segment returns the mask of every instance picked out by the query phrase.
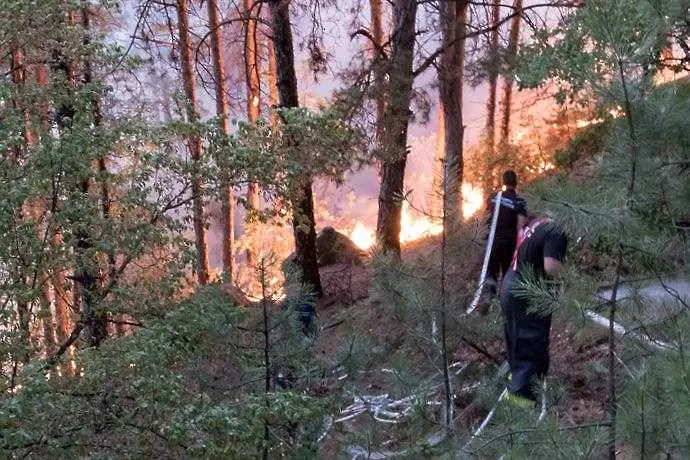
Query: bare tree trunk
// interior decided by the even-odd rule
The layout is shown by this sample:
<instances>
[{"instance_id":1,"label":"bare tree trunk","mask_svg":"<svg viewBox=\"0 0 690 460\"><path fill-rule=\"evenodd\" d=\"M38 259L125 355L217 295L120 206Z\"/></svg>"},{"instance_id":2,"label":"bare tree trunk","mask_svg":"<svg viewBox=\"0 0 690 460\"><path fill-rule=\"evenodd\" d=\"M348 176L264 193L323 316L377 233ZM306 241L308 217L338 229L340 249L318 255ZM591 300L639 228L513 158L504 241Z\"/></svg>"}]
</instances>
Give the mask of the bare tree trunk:
<instances>
[{"instance_id":1,"label":"bare tree trunk","mask_svg":"<svg viewBox=\"0 0 690 460\"><path fill-rule=\"evenodd\" d=\"M278 107L279 101L277 71L277 65L274 45L272 41L267 46L268 50L267 54L268 62L268 69L267 74L269 97L269 106L272 108ZM275 125L276 119L275 111L271 109L271 123Z\"/></svg>"},{"instance_id":2,"label":"bare tree trunk","mask_svg":"<svg viewBox=\"0 0 690 460\"><path fill-rule=\"evenodd\" d=\"M54 304L57 330L56 335L58 342L62 343L66 340L70 333L72 324L69 303L69 292L66 288L67 284L67 280L65 272L62 268L58 268L51 274L51 282L53 289L53 300ZM62 233L58 228L53 235L51 241L51 246L55 249L63 246Z\"/></svg>"},{"instance_id":3,"label":"bare tree trunk","mask_svg":"<svg viewBox=\"0 0 690 460\"><path fill-rule=\"evenodd\" d=\"M219 126L224 136L230 136L229 121L229 108L227 94L227 84L225 76L224 57L222 50L222 33L220 25L218 4L217 0L209 0L207 5L209 24L211 31L211 47L215 82L216 102L216 113L219 120ZM227 281L232 283L233 271L234 223L235 209L235 201L231 184L224 184L222 194L223 222L224 235L222 247L223 271Z\"/></svg>"},{"instance_id":4,"label":"bare tree trunk","mask_svg":"<svg viewBox=\"0 0 690 460\"><path fill-rule=\"evenodd\" d=\"M444 45L448 47L446 51L441 57L439 73L439 87L442 110L444 117L445 137L444 148L445 164L444 199L446 203L444 207L444 215L451 235L460 227L462 212L462 202L461 189L463 169L463 147L464 129L462 116L465 43L466 17L468 0L456 0L441 3L440 11Z\"/></svg>"},{"instance_id":5,"label":"bare tree trunk","mask_svg":"<svg viewBox=\"0 0 690 460\"><path fill-rule=\"evenodd\" d=\"M434 156L432 189L431 208L431 212L432 216L442 216L443 208L443 189L445 170L445 117L443 104L441 102L438 108L438 123L436 143L436 147Z\"/></svg>"},{"instance_id":6,"label":"bare tree trunk","mask_svg":"<svg viewBox=\"0 0 690 460\"><path fill-rule=\"evenodd\" d=\"M444 425L450 429L453 425L453 412L454 406L449 368L449 352L447 340L446 262L448 237L459 231L462 214L462 204L461 189L463 169L463 144L464 130L462 114L463 96L466 21L468 0L455 0L440 3L440 23L442 28L443 44L447 49L441 57L439 69L439 88L444 130L444 159L443 190L441 266L440 341L444 386Z\"/></svg>"},{"instance_id":7,"label":"bare tree trunk","mask_svg":"<svg viewBox=\"0 0 690 460\"><path fill-rule=\"evenodd\" d=\"M511 79L505 77L504 81L503 92L502 113L500 127L500 138L499 145L503 146L509 144L510 130L510 121L512 105L512 95L513 83ZM509 40L506 58L509 65L512 65L516 57L517 53L520 36L520 25L521 17L519 13L522 11L523 0L515 0L514 5L516 15L512 17L509 35Z\"/></svg>"},{"instance_id":8,"label":"bare tree trunk","mask_svg":"<svg viewBox=\"0 0 690 460\"><path fill-rule=\"evenodd\" d=\"M382 166L377 227L377 237L383 251L393 251L396 255L400 254L401 211L407 153L407 137L413 77L413 57L415 40L417 3L415 0L395 0L393 6L396 28L392 41L392 50L390 60L389 87L389 100L384 114L385 127L382 144L384 161Z\"/></svg>"},{"instance_id":9,"label":"bare tree trunk","mask_svg":"<svg viewBox=\"0 0 690 460\"><path fill-rule=\"evenodd\" d=\"M195 122L199 119L196 103L196 85L189 28L189 0L177 0L177 6L181 73L185 94L187 98L187 117L189 122ZM203 182L198 171L196 171L192 180L193 206L193 221L197 254L197 274L199 284L204 285L208 283L210 270L209 266L207 233L205 223L204 210ZM193 162L199 165L203 152L202 142L198 135L193 135L187 140Z\"/></svg>"},{"instance_id":10,"label":"bare tree trunk","mask_svg":"<svg viewBox=\"0 0 690 460\"><path fill-rule=\"evenodd\" d=\"M255 123L258 119L260 115L260 80L259 65L257 49L257 22L254 18L257 14L254 0L244 0L245 20L245 41L244 52L245 70L247 94L247 114L249 123ZM250 183L247 192L247 200L250 206L255 209L260 209L260 197L258 184Z\"/></svg>"},{"instance_id":11,"label":"bare tree trunk","mask_svg":"<svg viewBox=\"0 0 690 460\"><path fill-rule=\"evenodd\" d=\"M376 108L376 136L375 141L377 146L380 147L384 128L383 123L383 118L385 110L386 96L386 85L384 61L385 57L383 52L384 38L382 22L383 11L382 0L369 0L371 17L370 30L374 46L372 67L373 67Z\"/></svg>"},{"instance_id":12,"label":"bare tree trunk","mask_svg":"<svg viewBox=\"0 0 690 460\"><path fill-rule=\"evenodd\" d=\"M500 18L500 0L493 0L491 11L491 25L495 28L490 32L489 39L488 77L489 87L489 91L486 105L487 109L485 130L487 147L486 158L487 169L485 172L485 187L488 192L493 186L493 170L492 163L495 159L495 117L496 111L498 71L499 71L497 59L498 55L499 24Z\"/></svg>"},{"instance_id":13,"label":"bare tree trunk","mask_svg":"<svg viewBox=\"0 0 690 460\"><path fill-rule=\"evenodd\" d=\"M260 116L261 106L261 88L258 45L257 36L257 21L255 18L259 15L260 7L252 0L244 0L245 20L244 54L246 89L247 97L247 115L249 123L256 123ZM252 209L261 210L261 199L259 187L258 183L249 183L247 190L247 202ZM257 229L255 223L248 221L245 225L245 232L252 241ZM246 252L247 262L251 265L253 261L253 256L252 249L248 248Z\"/></svg>"},{"instance_id":14,"label":"bare tree trunk","mask_svg":"<svg viewBox=\"0 0 690 460\"><path fill-rule=\"evenodd\" d=\"M294 199L293 229L296 249L296 261L302 272L303 283L309 284L319 296L323 293L317 262L315 221L311 178L305 178L301 190L300 197ZM290 108L299 107L297 82L294 64L294 55L291 26L289 15L289 1L283 0L269 0L272 17L272 30L273 40L277 62L277 77L280 107Z\"/></svg>"}]
</instances>

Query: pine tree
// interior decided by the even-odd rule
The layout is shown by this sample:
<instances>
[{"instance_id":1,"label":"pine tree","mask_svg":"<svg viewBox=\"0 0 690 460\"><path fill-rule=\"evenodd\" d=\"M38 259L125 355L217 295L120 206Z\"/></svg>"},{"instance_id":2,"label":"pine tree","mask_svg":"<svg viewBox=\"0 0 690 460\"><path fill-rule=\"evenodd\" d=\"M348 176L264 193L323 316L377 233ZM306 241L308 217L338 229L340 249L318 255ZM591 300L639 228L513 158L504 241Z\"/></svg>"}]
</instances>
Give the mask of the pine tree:
<instances>
[{"instance_id":1,"label":"pine tree","mask_svg":"<svg viewBox=\"0 0 690 460\"><path fill-rule=\"evenodd\" d=\"M407 138L413 78L413 62L415 41L417 4L416 0L397 0L393 7L394 23L398 25L396 32L392 38L392 48L389 60L388 90L389 100L383 117L385 121L381 145L384 159L381 168L381 182L379 196L379 207L377 223L377 238L383 251L391 251L395 254L400 254L400 240L402 199L404 191L404 178L407 153Z\"/></svg>"},{"instance_id":2,"label":"pine tree","mask_svg":"<svg viewBox=\"0 0 690 460\"><path fill-rule=\"evenodd\" d=\"M215 82L216 110L220 131L223 136L229 136L230 132L229 123L229 106L227 94L228 89L225 74L225 64L223 48L222 30L220 26L218 2L214 0L209 0L207 7L208 11L209 25L211 32L211 48ZM235 237L234 232L235 200L231 184L225 184L222 191L223 211L223 240L222 249L224 274L228 281L232 283L233 269L233 250Z\"/></svg>"},{"instance_id":3,"label":"pine tree","mask_svg":"<svg viewBox=\"0 0 690 460\"><path fill-rule=\"evenodd\" d=\"M260 85L261 87L258 53L257 30L257 21L254 17L258 13L254 11L257 7L253 0L245 0L244 4L245 24L244 55L247 96L247 118L250 123L255 123L258 119L260 115L261 102ZM255 209L260 209L260 195L256 184L249 184L247 192L247 201L250 206Z\"/></svg>"},{"instance_id":4,"label":"pine tree","mask_svg":"<svg viewBox=\"0 0 690 460\"><path fill-rule=\"evenodd\" d=\"M607 1L589 2L533 46L523 61L527 83L533 84L545 77L556 77L567 84L557 95L563 99L568 96L576 99L596 97L601 113L620 109L620 118L607 121L611 133L598 157L591 160L592 178L585 182L556 190L554 180L538 190L542 202L567 223L575 241L587 240L609 259L609 267L596 281L613 285L604 301L608 311L607 397L608 435L605 450L609 458L615 458L621 437L631 439L629 434L623 434L620 419L628 420L625 430L633 429L642 435L640 455L644 456L650 452L646 431L648 410L637 392L640 406L620 405L620 387L645 387L648 370L646 360L624 352L636 346L653 347L654 362L668 362L683 357L683 338L675 336L679 342L671 348L658 347L658 334L665 336L684 320L674 314L664 315L655 325L655 334L648 330L652 307L639 297L624 301L621 294L626 285L637 283L626 278L651 276L656 279L678 275L676 257L662 249L670 239L685 247L673 223L684 213L663 190L676 190L678 198L687 194L687 184L680 184L686 174L673 159L687 142L686 135L660 142L659 132L677 132L688 121L680 121L679 114L688 103L681 95L686 91L681 84L655 88L653 84L653 63L665 44L664 36L667 30L673 29L677 2L665 2L660 9L636 1L614 6ZM650 338L638 337L639 344L621 343L615 336L619 323L647 330ZM661 285L672 304L678 301L677 294L665 287L662 280ZM574 275L571 286L586 286L592 283ZM657 453L670 453L675 447L657 445ZM561 37L556 43L545 44L552 33ZM677 372L670 371L663 377L676 382ZM660 177L658 171L671 168ZM675 410L669 417L679 416ZM621 374L623 368L629 375Z\"/></svg>"},{"instance_id":5,"label":"pine tree","mask_svg":"<svg viewBox=\"0 0 690 460\"><path fill-rule=\"evenodd\" d=\"M369 0L370 12L370 30L373 49L372 64L374 75L374 85L376 89L376 116L375 126L376 128L375 141L378 145L382 140L382 135L384 127L384 116L386 104L385 67L384 39L383 22L383 6L381 0Z\"/></svg>"},{"instance_id":6,"label":"pine tree","mask_svg":"<svg viewBox=\"0 0 690 460\"><path fill-rule=\"evenodd\" d=\"M488 180L486 184L488 190L493 184L493 174L491 163L495 156L495 145L496 141L495 136L496 112L497 100L497 87L499 71L498 62L498 58L500 23L500 1L494 0L491 5L491 22L492 29L489 33L487 53L488 57L487 62L488 67L487 72L489 87L486 106L486 121L485 125L487 149L486 155L488 167L484 174Z\"/></svg>"},{"instance_id":7,"label":"pine tree","mask_svg":"<svg viewBox=\"0 0 690 460\"><path fill-rule=\"evenodd\" d=\"M510 141L510 124L512 105L512 101L513 79L505 76L503 84L503 94L501 106L501 117L499 145L504 147L508 145ZM520 28L522 4L522 0L516 0L514 3L515 14L511 20L508 42L505 58L507 62L508 66L513 66L517 53L520 36Z\"/></svg>"},{"instance_id":8,"label":"pine tree","mask_svg":"<svg viewBox=\"0 0 690 460\"><path fill-rule=\"evenodd\" d=\"M447 188L444 192L446 203L444 214L451 229L459 228L462 215L462 197L461 190L463 170L463 152L464 130L462 113L463 99L465 41L464 37L466 33L467 1L441 3L440 20L443 25L443 43L446 49L440 60L439 71L439 88L441 109L444 119L444 154L446 169L444 182Z\"/></svg>"},{"instance_id":9,"label":"pine tree","mask_svg":"<svg viewBox=\"0 0 690 460\"><path fill-rule=\"evenodd\" d=\"M189 26L189 0L178 0L177 4L180 62L184 91L187 98L187 119L191 124L199 120L196 97L196 83ZM208 253L208 245L205 219L204 214L204 200L203 183L197 172L197 176L193 181L193 189L194 201L193 218L196 244L198 253L197 268L197 276L199 284L203 285L209 283L210 271ZM191 134L188 143L193 163L199 165L203 150L202 140L199 135ZM227 230L230 214L230 203L226 209L225 224ZM226 245L232 243L226 241Z\"/></svg>"},{"instance_id":10,"label":"pine tree","mask_svg":"<svg viewBox=\"0 0 690 460\"><path fill-rule=\"evenodd\" d=\"M301 188L294 200L293 230L295 241L295 259L302 271L303 281L312 287L317 294L321 295L323 291L318 268L316 249L316 236L312 187L312 177L303 177ZM298 90L295 71L294 54L292 39L292 32L289 14L289 2L281 2L274 0L269 3L271 9L273 40L277 62L277 81L280 103L280 107L289 108L299 108ZM300 142L295 138L292 142Z\"/></svg>"}]
</instances>

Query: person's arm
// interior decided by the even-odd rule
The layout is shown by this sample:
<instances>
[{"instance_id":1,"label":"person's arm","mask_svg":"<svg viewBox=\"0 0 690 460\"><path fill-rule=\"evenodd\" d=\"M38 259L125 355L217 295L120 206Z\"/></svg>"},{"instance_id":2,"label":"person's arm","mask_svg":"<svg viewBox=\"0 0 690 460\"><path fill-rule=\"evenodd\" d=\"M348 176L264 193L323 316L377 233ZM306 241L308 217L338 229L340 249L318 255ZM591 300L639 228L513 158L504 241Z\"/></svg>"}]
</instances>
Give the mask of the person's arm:
<instances>
[{"instance_id":1,"label":"person's arm","mask_svg":"<svg viewBox=\"0 0 690 460\"><path fill-rule=\"evenodd\" d=\"M518 214L517 219L517 224L518 232L527 225L528 220L526 215Z\"/></svg>"},{"instance_id":2,"label":"person's arm","mask_svg":"<svg viewBox=\"0 0 690 460\"><path fill-rule=\"evenodd\" d=\"M544 268L547 275L552 278L558 278L562 267L562 262L555 258L551 257L544 257Z\"/></svg>"},{"instance_id":3,"label":"person's arm","mask_svg":"<svg viewBox=\"0 0 690 460\"><path fill-rule=\"evenodd\" d=\"M567 248L567 238L562 231L555 229L551 229L548 233L545 239L544 250L544 270L547 276L551 278L557 278L560 274L565 257Z\"/></svg>"},{"instance_id":4,"label":"person's arm","mask_svg":"<svg viewBox=\"0 0 690 460\"><path fill-rule=\"evenodd\" d=\"M516 199L517 224L518 231L527 225L528 221L527 214L527 206L526 202L522 197L518 196Z\"/></svg>"}]
</instances>

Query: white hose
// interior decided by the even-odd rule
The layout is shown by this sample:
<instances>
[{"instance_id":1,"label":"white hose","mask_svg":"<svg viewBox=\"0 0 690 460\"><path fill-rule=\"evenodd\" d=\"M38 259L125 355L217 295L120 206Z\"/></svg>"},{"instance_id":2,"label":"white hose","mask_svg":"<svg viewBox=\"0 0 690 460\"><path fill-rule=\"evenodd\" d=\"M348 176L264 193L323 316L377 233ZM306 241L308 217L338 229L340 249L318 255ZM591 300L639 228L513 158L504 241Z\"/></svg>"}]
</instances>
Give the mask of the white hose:
<instances>
[{"instance_id":1,"label":"white hose","mask_svg":"<svg viewBox=\"0 0 690 460\"><path fill-rule=\"evenodd\" d=\"M636 332L627 330L625 327L618 323L614 322L614 331L617 335L622 336L628 335L640 341L645 343L659 351L678 351L678 346L659 340L651 338ZM592 311L586 311L586 316L595 323L600 326L608 328L609 326L609 319L599 314Z\"/></svg>"},{"instance_id":2,"label":"white hose","mask_svg":"<svg viewBox=\"0 0 690 460\"><path fill-rule=\"evenodd\" d=\"M481 273L478 288L473 299L471 304L466 313L469 314L475 310L479 303L481 297L485 282L486 275L488 270L488 266L493 244L497 225L498 217L502 196L502 191L499 191L496 196L496 201L494 207L491 225L489 234Z\"/></svg>"}]
</instances>

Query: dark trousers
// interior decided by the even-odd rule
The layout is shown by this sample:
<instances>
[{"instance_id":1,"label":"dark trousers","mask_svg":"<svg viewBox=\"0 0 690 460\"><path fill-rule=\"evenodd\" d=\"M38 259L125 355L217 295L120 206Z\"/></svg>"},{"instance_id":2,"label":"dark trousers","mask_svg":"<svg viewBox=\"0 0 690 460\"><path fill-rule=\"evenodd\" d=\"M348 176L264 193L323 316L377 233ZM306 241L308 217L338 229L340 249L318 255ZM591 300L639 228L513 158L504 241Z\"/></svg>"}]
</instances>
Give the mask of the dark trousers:
<instances>
[{"instance_id":1,"label":"dark trousers","mask_svg":"<svg viewBox=\"0 0 690 460\"><path fill-rule=\"evenodd\" d=\"M492 249L489 260L487 272L487 280L492 279L495 283L488 283L491 293L496 294L498 290L497 287L500 276L505 277L510 267L516 244L515 241L508 241L494 240Z\"/></svg>"},{"instance_id":2,"label":"dark trousers","mask_svg":"<svg viewBox=\"0 0 690 460\"><path fill-rule=\"evenodd\" d=\"M504 279L501 291L501 306L504 314L505 324L506 353L511 373L510 391L517 395L536 401L538 381L543 379L547 374L549 366L549 339L551 324L551 314L545 315L533 313L528 313L529 305L528 299L517 297L511 290L519 281L515 272L509 271Z\"/></svg>"}]
</instances>

